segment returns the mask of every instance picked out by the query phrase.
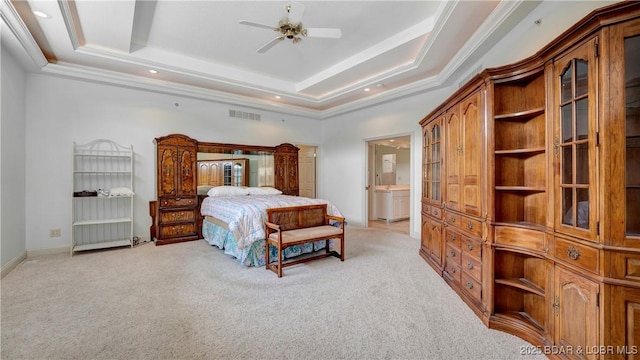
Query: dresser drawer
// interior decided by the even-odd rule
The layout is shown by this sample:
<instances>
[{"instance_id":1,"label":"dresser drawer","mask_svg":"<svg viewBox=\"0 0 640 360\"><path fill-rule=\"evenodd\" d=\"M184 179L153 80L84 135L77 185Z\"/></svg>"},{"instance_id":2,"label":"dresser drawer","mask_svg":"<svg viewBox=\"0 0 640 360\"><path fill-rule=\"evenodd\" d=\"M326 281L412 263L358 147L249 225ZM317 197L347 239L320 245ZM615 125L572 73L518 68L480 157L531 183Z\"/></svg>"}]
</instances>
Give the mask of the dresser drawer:
<instances>
[{"instance_id":1,"label":"dresser drawer","mask_svg":"<svg viewBox=\"0 0 640 360\"><path fill-rule=\"evenodd\" d=\"M197 197L179 197L177 198L162 198L159 200L160 208L173 207L194 207L197 203Z\"/></svg>"},{"instance_id":2,"label":"dresser drawer","mask_svg":"<svg viewBox=\"0 0 640 360\"><path fill-rule=\"evenodd\" d=\"M457 248L460 249L462 235L461 235L455 231L453 231L449 228L445 228L445 240L447 244L451 244Z\"/></svg>"},{"instance_id":3,"label":"dresser drawer","mask_svg":"<svg viewBox=\"0 0 640 360\"><path fill-rule=\"evenodd\" d=\"M422 213L425 214L429 214L430 216L430 212L431 208L430 205L426 204L423 203L422 206Z\"/></svg>"},{"instance_id":4,"label":"dresser drawer","mask_svg":"<svg viewBox=\"0 0 640 360\"><path fill-rule=\"evenodd\" d=\"M481 283L472 278L469 274L463 272L461 275L461 287L476 300L479 302L481 301L482 287Z\"/></svg>"},{"instance_id":5,"label":"dresser drawer","mask_svg":"<svg viewBox=\"0 0 640 360\"><path fill-rule=\"evenodd\" d=\"M463 252L461 256L461 265L462 271L470 276L477 281L481 281L482 267L481 261L478 259L469 255L469 254Z\"/></svg>"},{"instance_id":6,"label":"dresser drawer","mask_svg":"<svg viewBox=\"0 0 640 360\"><path fill-rule=\"evenodd\" d=\"M445 265L445 271L449 276L453 278L456 283L460 283L461 279L461 275L460 266L456 263L447 258Z\"/></svg>"},{"instance_id":7,"label":"dresser drawer","mask_svg":"<svg viewBox=\"0 0 640 360\"><path fill-rule=\"evenodd\" d=\"M566 239L555 237L555 258L570 265L576 266L594 273L598 273L598 267L599 261L598 250L582 244Z\"/></svg>"},{"instance_id":8,"label":"dresser drawer","mask_svg":"<svg viewBox=\"0 0 640 360\"><path fill-rule=\"evenodd\" d=\"M196 235L196 227L194 222L190 222L192 223L187 223L171 225L160 225L160 233L161 237L166 238L175 237L179 237L191 235Z\"/></svg>"},{"instance_id":9,"label":"dresser drawer","mask_svg":"<svg viewBox=\"0 0 640 360\"><path fill-rule=\"evenodd\" d=\"M461 263L461 252L459 248L454 247L447 243L446 247L445 254L447 258L447 261L450 261L454 263L459 264Z\"/></svg>"},{"instance_id":10,"label":"dresser drawer","mask_svg":"<svg viewBox=\"0 0 640 360\"><path fill-rule=\"evenodd\" d=\"M474 257L478 259L481 259L481 243L471 237L467 236L463 236L461 242L460 247L462 251L469 254Z\"/></svg>"},{"instance_id":11,"label":"dresser drawer","mask_svg":"<svg viewBox=\"0 0 640 360\"><path fill-rule=\"evenodd\" d=\"M182 222L187 221L191 221L195 220L195 210L184 210L172 211L160 210L160 219L161 223L175 222L182 221Z\"/></svg>"}]
</instances>

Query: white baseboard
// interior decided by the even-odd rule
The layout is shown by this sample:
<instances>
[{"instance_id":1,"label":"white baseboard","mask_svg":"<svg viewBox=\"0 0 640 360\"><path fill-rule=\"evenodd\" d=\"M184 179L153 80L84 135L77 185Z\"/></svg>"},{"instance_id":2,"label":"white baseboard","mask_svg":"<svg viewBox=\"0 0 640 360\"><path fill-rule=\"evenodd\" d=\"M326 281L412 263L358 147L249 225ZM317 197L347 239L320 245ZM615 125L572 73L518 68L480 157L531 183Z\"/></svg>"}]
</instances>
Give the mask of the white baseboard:
<instances>
[{"instance_id":1,"label":"white baseboard","mask_svg":"<svg viewBox=\"0 0 640 360\"><path fill-rule=\"evenodd\" d=\"M9 273L17 266L23 261L27 258L27 253L26 251L21 254L10 261L4 266L2 268L0 271L0 278L3 278Z\"/></svg>"},{"instance_id":2,"label":"white baseboard","mask_svg":"<svg viewBox=\"0 0 640 360\"><path fill-rule=\"evenodd\" d=\"M30 258L39 256L56 254L65 253L70 253L70 249L69 246L64 246L66 247L51 248L32 250L28 250L27 253L27 258Z\"/></svg>"}]
</instances>

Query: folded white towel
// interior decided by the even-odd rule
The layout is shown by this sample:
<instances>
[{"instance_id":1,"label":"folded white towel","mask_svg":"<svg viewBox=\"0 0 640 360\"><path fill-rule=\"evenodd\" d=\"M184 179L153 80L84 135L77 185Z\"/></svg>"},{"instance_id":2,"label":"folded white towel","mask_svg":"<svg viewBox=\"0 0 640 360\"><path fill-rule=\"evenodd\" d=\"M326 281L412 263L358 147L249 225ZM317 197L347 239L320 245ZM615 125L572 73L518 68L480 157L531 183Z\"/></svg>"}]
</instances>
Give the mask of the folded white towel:
<instances>
[{"instance_id":1,"label":"folded white towel","mask_svg":"<svg viewBox=\"0 0 640 360\"><path fill-rule=\"evenodd\" d=\"M112 188L109 193L111 197L122 196L132 196L135 194L134 193L130 188L126 187L115 187L117 188Z\"/></svg>"}]
</instances>

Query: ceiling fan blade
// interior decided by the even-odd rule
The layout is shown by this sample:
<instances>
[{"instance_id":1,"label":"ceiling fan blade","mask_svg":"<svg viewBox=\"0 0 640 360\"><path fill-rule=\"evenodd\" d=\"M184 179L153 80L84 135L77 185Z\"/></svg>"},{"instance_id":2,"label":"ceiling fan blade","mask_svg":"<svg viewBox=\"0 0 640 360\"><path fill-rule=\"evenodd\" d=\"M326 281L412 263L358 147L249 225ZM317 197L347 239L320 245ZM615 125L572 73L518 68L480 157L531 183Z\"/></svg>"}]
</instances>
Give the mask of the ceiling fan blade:
<instances>
[{"instance_id":1,"label":"ceiling fan blade","mask_svg":"<svg viewBox=\"0 0 640 360\"><path fill-rule=\"evenodd\" d=\"M307 30L306 28L307 36L307 37L330 38L341 38L342 33L340 29L334 28L308 28Z\"/></svg>"},{"instance_id":2,"label":"ceiling fan blade","mask_svg":"<svg viewBox=\"0 0 640 360\"><path fill-rule=\"evenodd\" d=\"M245 25L261 28L272 30L277 30L272 26L266 25L249 21L244 21L244 20L239 22L240 24Z\"/></svg>"},{"instance_id":3,"label":"ceiling fan blade","mask_svg":"<svg viewBox=\"0 0 640 360\"><path fill-rule=\"evenodd\" d=\"M302 17L305 8L303 4L296 2L291 2L288 6L288 10L289 14L288 16L289 22L293 24L297 24L301 22Z\"/></svg>"},{"instance_id":4,"label":"ceiling fan blade","mask_svg":"<svg viewBox=\"0 0 640 360\"><path fill-rule=\"evenodd\" d=\"M264 53L270 49L284 39L284 38L282 35L271 40L256 51L259 53Z\"/></svg>"}]
</instances>

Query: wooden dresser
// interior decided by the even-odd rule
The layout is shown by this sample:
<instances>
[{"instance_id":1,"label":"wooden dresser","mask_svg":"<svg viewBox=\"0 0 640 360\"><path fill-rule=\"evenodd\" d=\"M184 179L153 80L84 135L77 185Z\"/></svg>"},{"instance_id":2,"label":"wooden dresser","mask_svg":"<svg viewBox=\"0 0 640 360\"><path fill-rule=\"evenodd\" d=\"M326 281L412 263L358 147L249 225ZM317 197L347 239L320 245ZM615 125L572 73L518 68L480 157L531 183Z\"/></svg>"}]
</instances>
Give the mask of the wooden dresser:
<instances>
[{"instance_id":1,"label":"wooden dresser","mask_svg":"<svg viewBox=\"0 0 640 360\"><path fill-rule=\"evenodd\" d=\"M422 237L420 254L445 280L489 327L512 333L538 346L537 350L549 357L603 359L637 358L640 353L640 2L623 2L594 11L530 58L514 64L486 70L476 76L420 122L423 128Z\"/></svg>"}]
</instances>

